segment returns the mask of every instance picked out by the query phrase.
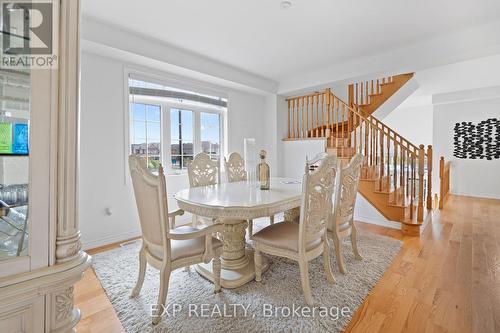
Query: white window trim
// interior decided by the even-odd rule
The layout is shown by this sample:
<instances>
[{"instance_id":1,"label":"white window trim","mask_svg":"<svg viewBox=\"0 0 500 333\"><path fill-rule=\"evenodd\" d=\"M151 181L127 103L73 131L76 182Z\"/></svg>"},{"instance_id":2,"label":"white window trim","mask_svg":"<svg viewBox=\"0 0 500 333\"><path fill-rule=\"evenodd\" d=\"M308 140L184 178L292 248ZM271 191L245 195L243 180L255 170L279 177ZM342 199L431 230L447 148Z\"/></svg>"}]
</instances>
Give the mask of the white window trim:
<instances>
[{"instance_id":1,"label":"white window trim","mask_svg":"<svg viewBox=\"0 0 500 333\"><path fill-rule=\"evenodd\" d=\"M225 149L225 144L223 127L224 121L224 110L208 107L187 105L183 103L166 102L153 97L143 96L135 96L132 103L137 103L153 105L159 105L161 109L161 150L160 155L161 161L165 169L167 175L171 175L186 174L186 170L173 169L171 166L170 136L170 109L179 109L193 112L193 151L194 155L198 154L201 150L200 142L201 144L201 112L205 113L220 114L219 124L220 152L219 159L223 158Z\"/></svg>"},{"instance_id":2,"label":"white window trim","mask_svg":"<svg viewBox=\"0 0 500 333\"><path fill-rule=\"evenodd\" d=\"M219 158L220 168L223 168L222 160L226 153L228 145L226 133L228 121L227 114L229 107L229 99L227 108L223 108L207 106L189 105L185 103L166 102L154 97L146 96L135 96L133 102L157 105L161 106L161 147L160 158L167 172L165 176L185 175L187 171L185 170L172 169L170 158L170 112L165 112L167 108L177 108L194 111L199 125L199 112L214 113L220 114L220 123L219 127L220 143L220 154ZM170 74L159 75L150 73L132 68L124 67L124 156L124 184L128 185L130 181L128 165L128 157L130 153L130 137L132 129L130 103L132 102L129 90L129 77L132 75L134 79L155 83L198 92L204 94L212 94L223 98L227 98L227 94L193 82L186 83L187 80L172 77ZM193 135L194 155L201 151L201 147L197 147L195 135L200 135L198 128L195 122ZM166 142L165 138L169 138L168 146L165 146Z\"/></svg>"}]
</instances>

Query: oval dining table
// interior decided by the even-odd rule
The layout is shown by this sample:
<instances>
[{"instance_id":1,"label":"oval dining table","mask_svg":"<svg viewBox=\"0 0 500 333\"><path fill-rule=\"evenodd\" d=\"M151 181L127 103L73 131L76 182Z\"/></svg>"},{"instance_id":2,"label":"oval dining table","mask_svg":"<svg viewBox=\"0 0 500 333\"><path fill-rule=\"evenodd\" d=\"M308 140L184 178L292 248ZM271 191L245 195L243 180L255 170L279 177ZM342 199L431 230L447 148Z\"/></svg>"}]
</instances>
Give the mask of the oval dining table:
<instances>
[{"instance_id":1,"label":"oval dining table","mask_svg":"<svg viewBox=\"0 0 500 333\"><path fill-rule=\"evenodd\" d=\"M290 211L297 211L296 207L300 207L302 186L300 181L287 178L270 178L270 190L261 190L256 182L245 181L212 185L192 188L182 190L175 194L179 208L187 212L200 216L216 219L216 223L223 224L223 231L218 235L223 243L221 279L221 286L225 288L236 288L245 284L254 279L255 273L253 254L253 250L246 247L245 232L248 225L248 220L271 216L281 212ZM196 265L197 272L213 282L212 264L208 263ZM263 271L268 267L267 261L263 259Z\"/></svg>"}]
</instances>

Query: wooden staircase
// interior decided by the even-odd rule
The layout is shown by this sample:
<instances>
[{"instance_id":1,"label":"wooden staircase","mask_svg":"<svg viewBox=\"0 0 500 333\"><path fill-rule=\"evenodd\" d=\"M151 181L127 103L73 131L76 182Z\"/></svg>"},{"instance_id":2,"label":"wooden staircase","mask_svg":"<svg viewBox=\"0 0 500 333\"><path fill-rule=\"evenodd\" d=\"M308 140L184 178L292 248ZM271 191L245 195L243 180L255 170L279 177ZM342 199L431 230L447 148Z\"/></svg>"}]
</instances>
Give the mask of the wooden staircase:
<instances>
[{"instance_id":1,"label":"wooden staircase","mask_svg":"<svg viewBox=\"0 0 500 333\"><path fill-rule=\"evenodd\" d=\"M348 86L349 106L357 106L359 109L367 114L371 114L375 111L413 77L415 73L406 73L384 78L365 81L357 83L353 83Z\"/></svg>"},{"instance_id":2,"label":"wooden staircase","mask_svg":"<svg viewBox=\"0 0 500 333\"><path fill-rule=\"evenodd\" d=\"M431 185L432 181L432 147L416 146L371 114L412 77L414 73L409 73L386 78L373 80L349 85L349 104L345 103L332 93L330 89L301 96L288 98L288 137L284 140L300 140L312 138L320 138L326 140L326 152L338 157L345 164L358 152L365 157L362 169L362 176L359 187L359 193L377 209L388 220L400 222L402 231L406 234L419 235L425 226L432 209Z\"/></svg>"}]
</instances>

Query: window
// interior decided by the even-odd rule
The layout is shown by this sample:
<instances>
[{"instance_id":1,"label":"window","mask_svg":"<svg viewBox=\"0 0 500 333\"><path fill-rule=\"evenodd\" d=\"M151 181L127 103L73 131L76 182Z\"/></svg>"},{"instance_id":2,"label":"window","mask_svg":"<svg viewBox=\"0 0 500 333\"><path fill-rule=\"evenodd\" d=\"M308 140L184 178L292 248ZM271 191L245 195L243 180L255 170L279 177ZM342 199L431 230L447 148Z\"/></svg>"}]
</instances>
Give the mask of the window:
<instances>
[{"instance_id":1,"label":"window","mask_svg":"<svg viewBox=\"0 0 500 333\"><path fill-rule=\"evenodd\" d=\"M138 103L131 103L130 107L132 116L131 119L132 126L131 131L131 154L141 156L143 156L147 161L148 168L157 172L159 166L161 154L161 110L160 106Z\"/></svg>"},{"instance_id":2,"label":"window","mask_svg":"<svg viewBox=\"0 0 500 333\"><path fill-rule=\"evenodd\" d=\"M166 171L177 172L184 170L197 153L202 152L207 154L214 160L220 160L222 148L224 143L222 133L223 115L227 105L227 99L211 95L177 88L167 87L157 83L153 83L134 78L129 75L130 125L130 154L146 157L149 169L156 170L161 162Z\"/></svg>"},{"instance_id":3,"label":"window","mask_svg":"<svg viewBox=\"0 0 500 333\"><path fill-rule=\"evenodd\" d=\"M210 156L212 160L217 160L220 156L220 114L212 113L201 112L200 117L200 123L201 151L206 153Z\"/></svg>"},{"instance_id":4,"label":"window","mask_svg":"<svg viewBox=\"0 0 500 333\"><path fill-rule=\"evenodd\" d=\"M193 123L193 112L188 110L183 110L175 108L170 108L170 124L171 146L171 165L173 169L185 169L194 156Z\"/></svg>"}]
</instances>

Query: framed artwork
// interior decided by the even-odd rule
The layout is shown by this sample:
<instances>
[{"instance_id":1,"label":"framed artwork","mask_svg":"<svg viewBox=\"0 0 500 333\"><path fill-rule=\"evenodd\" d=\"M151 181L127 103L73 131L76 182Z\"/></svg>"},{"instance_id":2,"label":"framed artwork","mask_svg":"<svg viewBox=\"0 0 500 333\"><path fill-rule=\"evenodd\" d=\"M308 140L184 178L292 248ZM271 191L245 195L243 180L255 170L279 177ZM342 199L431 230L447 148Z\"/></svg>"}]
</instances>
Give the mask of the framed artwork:
<instances>
[{"instance_id":1,"label":"framed artwork","mask_svg":"<svg viewBox=\"0 0 500 333\"><path fill-rule=\"evenodd\" d=\"M453 156L462 159L482 159L491 160L500 158L500 120L494 118L490 118L477 124L470 122L464 122L456 123L454 127L454 143Z\"/></svg>"}]
</instances>

